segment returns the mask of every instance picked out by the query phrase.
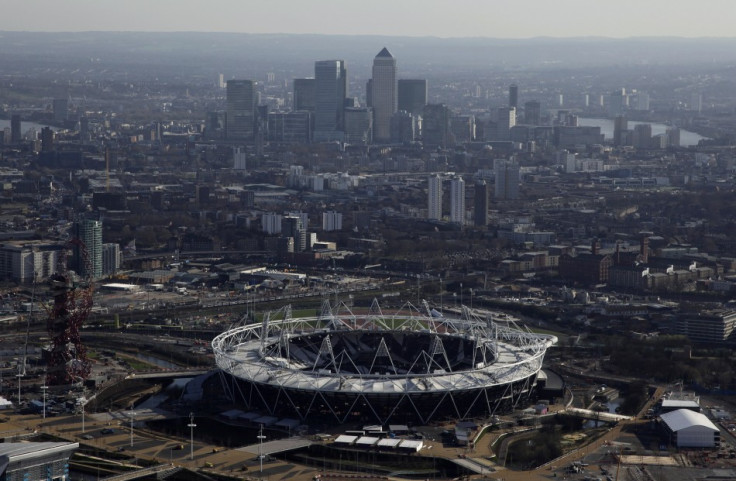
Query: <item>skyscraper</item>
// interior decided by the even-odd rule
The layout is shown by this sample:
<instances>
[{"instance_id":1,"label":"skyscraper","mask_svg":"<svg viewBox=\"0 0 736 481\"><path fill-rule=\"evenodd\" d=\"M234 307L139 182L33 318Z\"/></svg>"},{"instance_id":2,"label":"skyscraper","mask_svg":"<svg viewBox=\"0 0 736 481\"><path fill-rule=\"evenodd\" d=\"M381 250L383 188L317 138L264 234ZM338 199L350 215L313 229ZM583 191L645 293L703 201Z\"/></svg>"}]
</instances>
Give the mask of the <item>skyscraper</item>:
<instances>
[{"instance_id":1,"label":"skyscraper","mask_svg":"<svg viewBox=\"0 0 736 481\"><path fill-rule=\"evenodd\" d=\"M298 252L302 252L306 250L307 237L306 233L306 229L299 216L291 215L282 218L282 224L281 233L282 237L290 237L294 239L294 251Z\"/></svg>"},{"instance_id":2,"label":"skyscraper","mask_svg":"<svg viewBox=\"0 0 736 481\"><path fill-rule=\"evenodd\" d=\"M398 87L398 110L403 110L409 112L413 115L422 115L424 107L427 103L428 89L427 80L423 79L400 79L397 81Z\"/></svg>"},{"instance_id":3,"label":"skyscraper","mask_svg":"<svg viewBox=\"0 0 736 481\"><path fill-rule=\"evenodd\" d=\"M626 117L619 115L614 120L614 128L613 139L614 145L620 146L621 145L625 145L627 140L628 122Z\"/></svg>"},{"instance_id":4,"label":"skyscraper","mask_svg":"<svg viewBox=\"0 0 736 481\"><path fill-rule=\"evenodd\" d=\"M399 110L392 116L391 123L391 129L392 143L409 143L414 141L417 130L417 118L407 111Z\"/></svg>"},{"instance_id":5,"label":"skyscraper","mask_svg":"<svg viewBox=\"0 0 736 481\"><path fill-rule=\"evenodd\" d=\"M245 149L241 147L234 147L233 150L233 169L242 171L246 170L246 166L247 156Z\"/></svg>"},{"instance_id":6,"label":"skyscraper","mask_svg":"<svg viewBox=\"0 0 736 481\"><path fill-rule=\"evenodd\" d=\"M41 133L41 138L42 146L41 150L44 152L49 152L54 150L54 133L50 127L43 127Z\"/></svg>"},{"instance_id":7,"label":"skyscraper","mask_svg":"<svg viewBox=\"0 0 736 481\"><path fill-rule=\"evenodd\" d=\"M608 96L608 113L613 116L618 116L622 115L625 111L628 104L628 98L625 87L614 91Z\"/></svg>"},{"instance_id":8,"label":"skyscraper","mask_svg":"<svg viewBox=\"0 0 736 481\"><path fill-rule=\"evenodd\" d=\"M327 211L323 212L322 221L322 229L325 231L337 231L342 230L342 213L334 211Z\"/></svg>"},{"instance_id":9,"label":"skyscraper","mask_svg":"<svg viewBox=\"0 0 736 481\"><path fill-rule=\"evenodd\" d=\"M21 118L19 114L13 114L11 117L11 129L10 144L16 144L20 143L22 138L21 123Z\"/></svg>"},{"instance_id":10,"label":"skyscraper","mask_svg":"<svg viewBox=\"0 0 736 481\"><path fill-rule=\"evenodd\" d=\"M390 131L390 123L391 117L397 110L398 97L396 71L397 73L396 60L385 47L374 58L372 73L371 96L374 120L374 140L378 142L389 142L391 138Z\"/></svg>"},{"instance_id":11,"label":"skyscraper","mask_svg":"<svg viewBox=\"0 0 736 481\"><path fill-rule=\"evenodd\" d=\"M495 186L495 198L498 199L510 200L517 199L519 195L519 190L518 185L520 178L520 170L519 165L516 161L501 159L496 159L494 162Z\"/></svg>"},{"instance_id":12,"label":"skyscraper","mask_svg":"<svg viewBox=\"0 0 736 481\"><path fill-rule=\"evenodd\" d=\"M342 141L344 137L344 105L347 94L347 76L345 62L340 60L315 61L315 102L314 133L313 137L315 142L321 142L338 140Z\"/></svg>"},{"instance_id":13,"label":"skyscraper","mask_svg":"<svg viewBox=\"0 0 736 481\"><path fill-rule=\"evenodd\" d=\"M104 243L102 247L101 261L102 265L102 274L105 276L113 275L118 271L120 267L121 253L119 244L115 243Z\"/></svg>"},{"instance_id":14,"label":"skyscraper","mask_svg":"<svg viewBox=\"0 0 736 481\"><path fill-rule=\"evenodd\" d=\"M315 107L315 78L298 78L293 80L293 110L297 111L300 110L314 111Z\"/></svg>"},{"instance_id":15,"label":"skyscraper","mask_svg":"<svg viewBox=\"0 0 736 481\"><path fill-rule=\"evenodd\" d=\"M524 104L524 123L528 125L541 125L541 105L539 101L533 101L529 101Z\"/></svg>"},{"instance_id":16,"label":"skyscraper","mask_svg":"<svg viewBox=\"0 0 736 481\"><path fill-rule=\"evenodd\" d=\"M509 107L513 108L517 108L518 106L518 86L515 84L511 84L509 87Z\"/></svg>"},{"instance_id":17,"label":"skyscraper","mask_svg":"<svg viewBox=\"0 0 736 481\"><path fill-rule=\"evenodd\" d=\"M54 120L58 122L63 122L67 120L68 114L68 100L65 98L61 98L57 99L54 99L52 104L53 108L53 112Z\"/></svg>"},{"instance_id":18,"label":"skyscraper","mask_svg":"<svg viewBox=\"0 0 736 481\"><path fill-rule=\"evenodd\" d=\"M679 128L670 128L666 130L667 142L668 146L678 147L680 146L681 134Z\"/></svg>"},{"instance_id":19,"label":"skyscraper","mask_svg":"<svg viewBox=\"0 0 736 481\"><path fill-rule=\"evenodd\" d=\"M691 111L694 111L700 113L702 109L703 99L702 93L698 92L692 92L689 105Z\"/></svg>"},{"instance_id":20,"label":"skyscraper","mask_svg":"<svg viewBox=\"0 0 736 481\"><path fill-rule=\"evenodd\" d=\"M632 134L632 144L635 148L642 149L648 148L652 147L652 128L651 124L645 124L639 124L635 125Z\"/></svg>"},{"instance_id":21,"label":"skyscraper","mask_svg":"<svg viewBox=\"0 0 736 481\"><path fill-rule=\"evenodd\" d=\"M435 175L428 178L428 219L433 220L442 220L442 179L439 175Z\"/></svg>"},{"instance_id":22,"label":"skyscraper","mask_svg":"<svg viewBox=\"0 0 736 481\"><path fill-rule=\"evenodd\" d=\"M89 120L87 116L82 116L79 121L79 131L80 143L84 144L85 143L89 142Z\"/></svg>"},{"instance_id":23,"label":"skyscraper","mask_svg":"<svg viewBox=\"0 0 736 481\"><path fill-rule=\"evenodd\" d=\"M80 218L75 223L73 228L74 236L82 242L86 251L89 264L89 272L80 246L75 244L72 262L73 268L79 275L84 277L88 276L93 279L101 278L103 273L102 264L102 221L86 218Z\"/></svg>"},{"instance_id":24,"label":"skyscraper","mask_svg":"<svg viewBox=\"0 0 736 481\"><path fill-rule=\"evenodd\" d=\"M463 225L465 222L465 183L461 176L452 179L450 186L450 221L456 223Z\"/></svg>"},{"instance_id":25,"label":"skyscraper","mask_svg":"<svg viewBox=\"0 0 736 481\"><path fill-rule=\"evenodd\" d=\"M226 88L226 135L228 140L236 140L253 141L255 137L256 115L256 98L255 83L250 80L228 80Z\"/></svg>"},{"instance_id":26,"label":"skyscraper","mask_svg":"<svg viewBox=\"0 0 736 481\"><path fill-rule=\"evenodd\" d=\"M371 143L373 135L373 113L371 108L346 108L344 113L345 117L345 142L358 145L367 145Z\"/></svg>"},{"instance_id":27,"label":"skyscraper","mask_svg":"<svg viewBox=\"0 0 736 481\"><path fill-rule=\"evenodd\" d=\"M480 227L488 225L489 199L489 189L487 184L484 180L480 180L475 186L474 203L474 225Z\"/></svg>"},{"instance_id":28,"label":"skyscraper","mask_svg":"<svg viewBox=\"0 0 736 481\"><path fill-rule=\"evenodd\" d=\"M434 145L443 148L454 145L454 138L451 133L450 124L451 113L449 108L443 104L428 104L423 108L422 137L423 145Z\"/></svg>"},{"instance_id":29,"label":"skyscraper","mask_svg":"<svg viewBox=\"0 0 736 481\"><path fill-rule=\"evenodd\" d=\"M511 127L514 127L516 123L516 109L512 107L507 108L503 107L497 109L497 121L496 140L504 141L509 140Z\"/></svg>"}]
</instances>

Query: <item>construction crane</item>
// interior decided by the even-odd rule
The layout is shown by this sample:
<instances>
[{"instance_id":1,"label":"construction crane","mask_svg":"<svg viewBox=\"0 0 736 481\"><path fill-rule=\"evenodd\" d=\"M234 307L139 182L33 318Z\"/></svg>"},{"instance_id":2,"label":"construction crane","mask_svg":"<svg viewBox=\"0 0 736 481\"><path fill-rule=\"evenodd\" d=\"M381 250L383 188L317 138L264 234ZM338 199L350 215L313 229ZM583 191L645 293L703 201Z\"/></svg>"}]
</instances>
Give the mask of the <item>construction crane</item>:
<instances>
[{"instance_id":1,"label":"construction crane","mask_svg":"<svg viewBox=\"0 0 736 481\"><path fill-rule=\"evenodd\" d=\"M77 250L79 259L83 266L83 276L75 276L66 266L66 256L62 256L60 269L49 280L54 303L48 308L47 331L50 337L51 345L47 360L47 385L66 385L84 381L90 374L90 363L86 354L86 348L81 341L80 330L91 310L93 286L91 275L92 269L86 246L80 239L76 238L69 242L65 251L71 248Z\"/></svg>"}]
</instances>

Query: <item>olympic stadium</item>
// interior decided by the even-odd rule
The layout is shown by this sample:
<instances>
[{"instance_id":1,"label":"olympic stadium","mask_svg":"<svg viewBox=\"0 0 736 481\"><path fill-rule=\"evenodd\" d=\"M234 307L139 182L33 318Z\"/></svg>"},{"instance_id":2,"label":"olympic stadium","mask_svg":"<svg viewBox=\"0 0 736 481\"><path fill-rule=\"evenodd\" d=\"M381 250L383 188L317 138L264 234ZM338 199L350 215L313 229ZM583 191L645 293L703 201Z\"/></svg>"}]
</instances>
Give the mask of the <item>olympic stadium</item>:
<instances>
[{"instance_id":1,"label":"olympic stadium","mask_svg":"<svg viewBox=\"0 0 736 481\"><path fill-rule=\"evenodd\" d=\"M319 316L293 318L290 305L266 314L261 322L234 327L214 338L212 346L226 393L236 405L253 410L266 411L271 415L297 417L302 421L318 419L339 424L351 422L399 422L427 424L435 420L481 417L509 411L529 399L533 392L546 350L558 340L553 336L533 333L517 326L513 319L500 320L490 313L482 317L465 307L460 310L456 318L445 317L423 303L421 309L407 303L395 312L385 313L376 300L369 309L352 310L343 304L332 308L325 302Z\"/></svg>"}]
</instances>

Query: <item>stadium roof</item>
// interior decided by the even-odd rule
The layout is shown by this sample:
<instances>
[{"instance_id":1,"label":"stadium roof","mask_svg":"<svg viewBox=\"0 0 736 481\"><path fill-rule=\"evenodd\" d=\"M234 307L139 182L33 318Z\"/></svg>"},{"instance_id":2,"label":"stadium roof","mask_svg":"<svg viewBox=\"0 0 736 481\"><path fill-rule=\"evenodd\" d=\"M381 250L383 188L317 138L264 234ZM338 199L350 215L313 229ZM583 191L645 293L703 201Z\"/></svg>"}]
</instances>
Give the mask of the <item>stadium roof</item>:
<instances>
[{"instance_id":1,"label":"stadium roof","mask_svg":"<svg viewBox=\"0 0 736 481\"><path fill-rule=\"evenodd\" d=\"M680 409L678 410L667 413L661 415L661 419L665 422L671 431L677 432L690 427L698 426L707 428L713 431L720 431L705 415L686 409Z\"/></svg>"}]
</instances>

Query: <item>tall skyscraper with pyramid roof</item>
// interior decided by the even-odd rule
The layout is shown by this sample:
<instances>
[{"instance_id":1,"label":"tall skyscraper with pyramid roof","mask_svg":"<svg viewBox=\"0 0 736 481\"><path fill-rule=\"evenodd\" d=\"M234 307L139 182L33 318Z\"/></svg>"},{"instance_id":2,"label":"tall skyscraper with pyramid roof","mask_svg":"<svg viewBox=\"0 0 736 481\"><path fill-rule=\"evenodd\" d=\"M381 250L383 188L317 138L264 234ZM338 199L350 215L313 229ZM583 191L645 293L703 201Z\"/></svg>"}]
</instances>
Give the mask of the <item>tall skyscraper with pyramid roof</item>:
<instances>
[{"instance_id":1,"label":"tall skyscraper with pyramid roof","mask_svg":"<svg viewBox=\"0 0 736 481\"><path fill-rule=\"evenodd\" d=\"M386 48L383 48L374 59L372 71L372 97L373 116L374 120L373 125L373 134L375 142L389 142L391 138L390 124L392 115L396 112L398 103L397 72L396 60Z\"/></svg>"}]
</instances>

